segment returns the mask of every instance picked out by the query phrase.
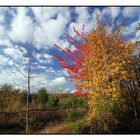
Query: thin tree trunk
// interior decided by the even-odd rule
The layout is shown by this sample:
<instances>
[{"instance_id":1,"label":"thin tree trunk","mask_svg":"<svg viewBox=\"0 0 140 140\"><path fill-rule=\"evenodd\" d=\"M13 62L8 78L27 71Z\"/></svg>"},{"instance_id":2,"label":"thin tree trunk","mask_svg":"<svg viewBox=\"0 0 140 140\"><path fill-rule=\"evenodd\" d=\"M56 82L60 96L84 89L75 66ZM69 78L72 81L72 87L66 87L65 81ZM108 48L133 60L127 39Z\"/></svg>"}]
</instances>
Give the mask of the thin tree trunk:
<instances>
[{"instance_id":1,"label":"thin tree trunk","mask_svg":"<svg viewBox=\"0 0 140 140\"><path fill-rule=\"evenodd\" d=\"M29 103L30 89L30 78L28 78L28 87L27 100L27 104L26 117L26 134L28 134L29 126Z\"/></svg>"},{"instance_id":2,"label":"thin tree trunk","mask_svg":"<svg viewBox=\"0 0 140 140\"><path fill-rule=\"evenodd\" d=\"M28 134L29 130L29 104L30 90L30 69L31 61L29 57L29 63L28 76L28 87L27 100L27 105L26 118L26 134Z\"/></svg>"}]
</instances>

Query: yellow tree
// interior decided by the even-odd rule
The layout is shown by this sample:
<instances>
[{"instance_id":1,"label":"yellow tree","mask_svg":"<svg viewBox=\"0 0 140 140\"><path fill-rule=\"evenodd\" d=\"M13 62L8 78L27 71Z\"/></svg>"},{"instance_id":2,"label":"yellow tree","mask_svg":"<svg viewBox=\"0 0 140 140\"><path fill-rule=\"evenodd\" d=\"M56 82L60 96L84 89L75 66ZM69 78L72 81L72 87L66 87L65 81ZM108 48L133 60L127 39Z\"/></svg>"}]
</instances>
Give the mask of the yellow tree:
<instances>
[{"instance_id":1,"label":"yellow tree","mask_svg":"<svg viewBox=\"0 0 140 140\"><path fill-rule=\"evenodd\" d=\"M133 64L133 58L134 46L130 40L126 39L123 35L123 34L125 30L124 26L119 26L118 28L116 24L110 28L110 26L108 25L102 24L97 17L97 23L96 28L93 29L91 33L85 35L84 40L84 42L88 48L88 55L85 59L83 63L84 67L83 68L86 72L87 73L83 78L83 88L88 89L89 95L89 101L88 103L90 110L88 117L88 122L90 123L96 115L100 113L101 118L106 116L104 115L112 115L111 112L107 111L107 106L110 105L109 109L113 107L115 101L119 105L123 111L125 108L125 99L120 97L123 97L125 92L121 89L120 84L120 82L134 76L134 74L128 69L131 64L132 62ZM101 106L102 102L104 107L102 109ZM106 114L104 114L103 110L106 110Z\"/></svg>"},{"instance_id":2,"label":"yellow tree","mask_svg":"<svg viewBox=\"0 0 140 140\"><path fill-rule=\"evenodd\" d=\"M112 109L121 109L118 111L124 111L128 108L125 103L125 90L121 88L120 83L122 80L126 80L135 76L129 69L129 67L133 62L134 45L129 39L124 36L125 28L124 24L118 26L116 21L111 26L108 24L103 24L99 19L97 15L96 22L96 27L89 33L83 33L85 32L80 33L74 29L78 37L80 37L83 43L77 45L75 40L69 43L75 44L76 50L74 53L69 50L64 51L60 50L65 53L66 58L60 57L55 56L60 62L61 66L66 69L77 86L79 86L81 91L85 91L88 92L88 99L89 113L87 118L87 122L90 123L97 117L103 118L99 121L107 122L106 118L112 117L113 123L118 123L113 117L113 113ZM77 61L73 58L78 58L79 61ZM103 126L107 128L104 129L108 129L106 124ZM80 64L80 67L77 66Z\"/></svg>"}]
</instances>

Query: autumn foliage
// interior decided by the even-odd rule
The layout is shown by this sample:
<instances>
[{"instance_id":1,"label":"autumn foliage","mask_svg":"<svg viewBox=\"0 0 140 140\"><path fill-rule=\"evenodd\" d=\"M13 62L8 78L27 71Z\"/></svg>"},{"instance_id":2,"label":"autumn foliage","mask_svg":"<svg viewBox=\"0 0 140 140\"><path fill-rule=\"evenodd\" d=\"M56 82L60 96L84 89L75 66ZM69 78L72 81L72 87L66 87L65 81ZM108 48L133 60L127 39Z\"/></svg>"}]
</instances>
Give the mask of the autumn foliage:
<instances>
[{"instance_id":1,"label":"autumn foliage","mask_svg":"<svg viewBox=\"0 0 140 140\"><path fill-rule=\"evenodd\" d=\"M68 42L75 46L75 50L71 51L70 49L66 49L64 50L58 46L54 45L60 50L63 55L59 56L55 54L53 54L57 59L62 67L62 68L66 69L69 75L70 75L70 79L75 83L75 86L81 93L86 92L90 93L94 95L101 93L106 93L111 94L114 96L119 93L119 89L117 83L122 80L126 79L128 77L132 76L127 69L128 65L130 65L132 61L133 44L129 41L124 39L122 35L123 35L124 29L123 27L111 29L113 30L111 32L109 26L105 25L101 25L101 24L97 17L97 27L92 30L92 32L88 33L84 33L84 25L83 28L82 33L79 33L74 27L74 31L81 40L80 44L76 39L75 39L68 35L67 34L68 40Z\"/></svg>"},{"instance_id":2,"label":"autumn foliage","mask_svg":"<svg viewBox=\"0 0 140 140\"><path fill-rule=\"evenodd\" d=\"M97 15L96 22L96 27L93 28L91 32L87 33L84 32L84 25L81 33L74 28L74 32L76 33L76 37L72 38L71 36L67 35L69 44L76 46L74 52L69 49L63 49L57 45L55 45L61 53L61 55L56 55L54 52L54 55L64 70L65 68L70 76L70 80L73 81L77 90L76 93L77 94L81 93L82 94L88 93L88 105L90 109L89 114L87 118L88 123L90 123L94 120L96 115L96 120L100 116L101 118L105 117L112 118L112 124L117 123L117 119L115 117L111 117L114 115L112 111L110 111L114 108L120 112L123 111L123 112L128 111L126 100L126 90L120 86L120 83L129 79L133 79L137 76L129 69L134 62L133 53L134 55L134 45L129 39L124 36L125 28L124 24L118 25L114 22L111 27L107 24L102 24ZM107 131L107 124L104 125ZM107 123L107 120L103 121ZM101 123L103 127L103 122L101 122Z\"/></svg>"}]
</instances>

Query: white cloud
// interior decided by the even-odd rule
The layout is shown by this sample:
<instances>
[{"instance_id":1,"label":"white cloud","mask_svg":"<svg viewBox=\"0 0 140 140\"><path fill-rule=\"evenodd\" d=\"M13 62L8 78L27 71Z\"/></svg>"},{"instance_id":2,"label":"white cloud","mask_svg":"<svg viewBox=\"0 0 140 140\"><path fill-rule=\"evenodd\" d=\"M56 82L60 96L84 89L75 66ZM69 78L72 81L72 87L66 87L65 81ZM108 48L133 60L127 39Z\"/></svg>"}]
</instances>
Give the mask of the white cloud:
<instances>
[{"instance_id":1,"label":"white cloud","mask_svg":"<svg viewBox=\"0 0 140 140\"><path fill-rule=\"evenodd\" d=\"M0 7L0 24L3 23L4 23L5 17L5 13L10 9L7 7Z\"/></svg>"},{"instance_id":2,"label":"white cloud","mask_svg":"<svg viewBox=\"0 0 140 140\"><path fill-rule=\"evenodd\" d=\"M41 54L36 54L36 56L35 56L36 57L38 62L42 64L49 64L49 63L53 63L53 57L51 55L46 54L45 56L42 56ZM37 56L37 57L36 56Z\"/></svg>"},{"instance_id":3,"label":"white cloud","mask_svg":"<svg viewBox=\"0 0 140 140\"><path fill-rule=\"evenodd\" d=\"M50 7L32 7L31 10L32 8L35 17L38 22L41 23L48 20L52 17L53 17L59 13L61 11L63 11L62 8L56 7L58 8ZM67 8L63 8L64 10Z\"/></svg>"},{"instance_id":4,"label":"white cloud","mask_svg":"<svg viewBox=\"0 0 140 140\"><path fill-rule=\"evenodd\" d=\"M120 7L106 7L108 8L104 8L102 14L103 14L102 17L105 15L110 15L112 19L114 19L118 16L121 11Z\"/></svg>"},{"instance_id":5,"label":"white cloud","mask_svg":"<svg viewBox=\"0 0 140 140\"><path fill-rule=\"evenodd\" d=\"M9 59L3 55L0 55L0 65L6 65Z\"/></svg>"},{"instance_id":6,"label":"white cloud","mask_svg":"<svg viewBox=\"0 0 140 140\"><path fill-rule=\"evenodd\" d=\"M45 47L43 48L47 48L48 45L52 47L56 41L60 39L60 35L61 36L64 34L66 26L70 20L70 15L69 8L63 8L59 7L55 8L49 7L34 7L32 8L31 8L35 17L35 19L37 23L37 25L35 29L35 41L38 48Z\"/></svg>"},{"instance_id":7,"label":"white cloud","mask_svg":"<svg viewBox=\"0 0 140 140\"><path fill-rule=\"evenodd\" d=\"M69 93L70 91L70 89L68 88L59 88L61 94L62 93Z\"/></svg>"},{"instance_id":8,"label":"white cloud","mask_svg":"<svg viewBox=\"0 0 140 140\"><path fill-rule=\"evenodd\" d=\"M70 36L71 34L72 38L75 34L73 28L74 26L80 33L82 30L83 23L85 26L85 31L88 32L92 30L94 17L88 13L88 11L87 7L76 7L75 10L76 15L77 13L77 17L75 22L71 22L69 25L68 32Z\"/></svg>"},{"instance_id":9,"label":"white cloud","mask_svg":"<svg viewBox=\"0 0 140 140\"><path fill-rule=\"evenodd\" d=\"M138 30L135 35L137 37L135 38L140 38L140 30Z\"/></svg>"},{"instance_id":10,"label":"white cloud","mask_svg":"<svg viewBox=\"0 0 140 140\"><path fill-rule=\"evenodd\" d=\"M86 7L76 7L75 10L75 12L78 16L77 21L78 23L82 23L89 20L90 16L90 14L88 12L88 8Z\"/></svg>"},{"instance_id":11,"label":"white cloud","mask_svg":"<svg viewBox=\"0 0 140 140\"><path fill-rule=\"evenodd\" d=\"M78 16L76 20L76 22L71 22L69 26L69 30L68 30L70 35L72 36L76 35L75 34L73 30L73 27L75 27L80 33L81 31L83 23L85 26L85 30L86 32L90 32L92 29L92 28L96 26L96 15L99 15L100 20L101 19L106 15L108 15L112 17L112 19L114 19L118 16L121 11L120 7L109 7L105 8L102 10L100 10L97 8L94 9L94 12L89 14L88 12L88 8L86 7L76 7L75 10L75 12Z\"/></svg>"},{"instance_id":12,"label":"white cloud","mask_svg":"<svg viewBox=\"0 0 140 140\"><path fill-rule=\"evenodd\" d=\"M27 8L23 7L19 7L17 8L17 12L18 13L14 14L14 16L12 20L11 27L11 31L10 29L9 35L13 41L17 41L16 42L20 41L24 43L27 41L28 37L33 30L32 27L33 27L33 23L32 19L28 16L27 15Z\"/></svg>"},{"instance_id":13,"label":"white cloud","mask_svg":"<svg viewBox=\"0 0 140 140\"><path fill-rule=\"evenodd\" d=\"M13 48L5 48L4 51L5 54L8 55L13 58L17 59L21 58L23 54L20 50Z\"/></svg>"},{"instance_id":14,"label":"white cloud","mask_svg":"<svg viewBox=\"0 0 140 140\"><path fill-rule=\"evenodd\" d=\"M48 68L45 66L37 66L38 69L42 69L43 70Z\"/></svg>"},{"instance_id":15,"label":"white cloud","mask_svg":"<svg viewBox=\"0 0 140 140\"><path fill-rule=\"evenodd\" d=\"M0 79L0 84L4 84L7 83L11 84L12 83L11 78L10 71L6 70L2 70L1 68L0 73L0 77L1 81ZM1 60L1 59L0 58L0 60Z\"/></svg>"},{"instance_id":16,"label":"white cloud","mask_svg":"<svg viewBox=\"0 0 140 140\"><path fill-rule=\"evenodd\" d=\"M43 56L45 59L45 63L52 63L53 59L52 55L46 54L43 55Z\"/></svg>"},{"instance_id":17,"label":"white cloud","mask_svg":"<svg viewBox=\"0 0 140 140\"><path fill-rule=\"evenodd\" d=\"M38 28L37 26L35 34L36 38L36 42L38 45L36 46L41 47L39 46L43 47L46 47L46 45L54 46L54 44L60 37L61 36L62 36L65 30L67 24L69 20L69 19L60 13L61 14L58 14L56 19L49 19L48 21L44 22L41 23L42 30L39 26Z\"/></svg>"},{"instance_id":18,"label":"white cloud","mask_svg":"<svg viewBox=\"0 0 140 140\"><path fill-rule=\"evenodd\" d=\"M45 88L49 89L53 89L57 87L59 87L65 84L66 82L65 78L63 77L59 77L52 79L48 80L50 79L47 79L47 75L46 77L44 76L41 77L32 79L31 84L32 85L36 85L36 87L33 87L32 89L33 91L33 88L47 87Z\"/></svg>"},{"instance_id":19,"label":"white cloud","mask_svg":"<svg viewBox=\"0 0 140 140\"><path fill-rule=\"evenodd\" d=\"M53 76L56 72L53 68L50 67L45 69L45 73L46 73L49 74L47 73L51 74L52 72Z\"/></svg>"},{"instance_id":20,"label":"white cloud","mask_svg":"<svg viewBox=\"0 0 140 140\"><path fill-rule=\"evenodd\" d=\"M49 86L53 87L58 86L60 86L64 84L65 82L66 84L66 80L65 77L58 77L50 81Z\"/></svg>"},{"instance_id":21,"label":"white cloud","mask_svg":"<svg viewBox=\"0 0 140 140\"><path fill-rule=\"evenodd\" d=\"M0 7L0 45L4 45L7 46L12 47L12 44L8 37L7 27L5 25L6 12L10 9L7 7L8 8L4 7Z\"/></svg>"},{"instance_id":22,"label":"white cloud","mask_svg":"<svg viewBox=\"0 0 140 140\"><path fill-rule=\"evenodd\" d=\"M3 23L4 21L4 17L6 16L2 15L0 17L0 23Z\"/></svg>"},{"instance_id":23,"label":"white cloud","mask_svg":"<svg viewBox=\"0 0 140 140\"><path fill-rule=\"evenodd\" d=\"M136 27L138 27L138 25L140 22L140 20L138 20L133 22L128 26L127 26L125 34L127 35L132 34L138 33L137 32Z\"/></svg>"},{"instance_id":24,"label":"white cloud","mask_svg":"<svg viewBox=\"0 0 140 140\"><path fill-rule=\"evenodd\" d=\"M8 69L0 70L0 80L1 78L0 83L1 85L6 83L14 85L16 88L17 85L15 84L17 84L22 87L20 88L22 89L26 88L24 87L26 84L25 85L26 81L24 80L27 80L16 71L12 68L10 69Z\"/></svg>"},{"instance_id":25,"label":"white cloud","mask_svg":"<svg viewBox=\"0 0 140 140\"><path fill-rule=\"evenodd\" d=\"M9 47L13 47L13 45L9 39L4 39L0 40L0 45L4 45Z\"/></svg>"},{"instance_id":26,"label":"white cloud","mask_svg":"<svg viewBox=\"0 0 140 140\"><path fill-rule=\"evenodd\" d=\"M123 16L125 17L129 17L127 18L134 16L139 15L140 11L140 8L138 7L125 7L123 10Z\"/></svg>"},{"instance_id":27,"label":"white cloud","mask_svg":"<svg viewBox=\"0 0 140 140\"><path fill-rule=\"evenodd\" d=\"M63 49L70 48L71 48L72 45L66 40L59 40L54 43L56 44Z\"/></svg>"}]
</instances>

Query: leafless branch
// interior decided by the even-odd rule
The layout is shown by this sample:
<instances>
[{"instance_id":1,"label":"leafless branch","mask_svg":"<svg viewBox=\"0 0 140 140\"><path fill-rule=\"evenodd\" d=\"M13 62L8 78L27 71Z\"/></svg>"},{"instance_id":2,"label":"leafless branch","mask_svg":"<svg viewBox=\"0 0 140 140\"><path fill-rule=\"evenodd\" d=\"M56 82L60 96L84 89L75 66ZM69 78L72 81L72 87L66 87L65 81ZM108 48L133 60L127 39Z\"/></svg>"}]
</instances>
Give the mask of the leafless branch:
<instances>
[{"instance_id":1,"label":"leafless branch","mask_svg":"<svg viewBox=\"0 0 140 140\"><path fill-rule=\"evenodd\" d=\"M30 86L33 87L35 87L46 84L48 83L42 83L40 84Z\"/></svg>"},{"instance_id":2,"label":"leafless branch","mask_svg":"<svg viewBox=\"0 0 140 140\"><path fill-rule=\"evenodd\" d=\"M21 71L17 66L14 60L13 59L13 63L17 71L23 76L27 78L29 77L27 76L22 72Z\"/></svg>"},{"instance_id":3,"label":"leafless branch","mask_svg":"<svg viewBox=\"0 0 140 140\"><path fill-rule=\"evenodd\" d=\"M44 74L40 75L30 76L30 78L34 78L47 76L47 74Z\"/></svg>"},{"instance_id":4,"label":"leafless branch","mask_svg":"<svg viewBox=\"0 0 140 140\"><path fill-rule=\"evenodd\" d=\"M16 83L14 79L12 77L12 80L15 85L20 86L21 84ZM22 87L27 88L27 86L23 86L22 84Z\"/></svg>"}]
</instances>

